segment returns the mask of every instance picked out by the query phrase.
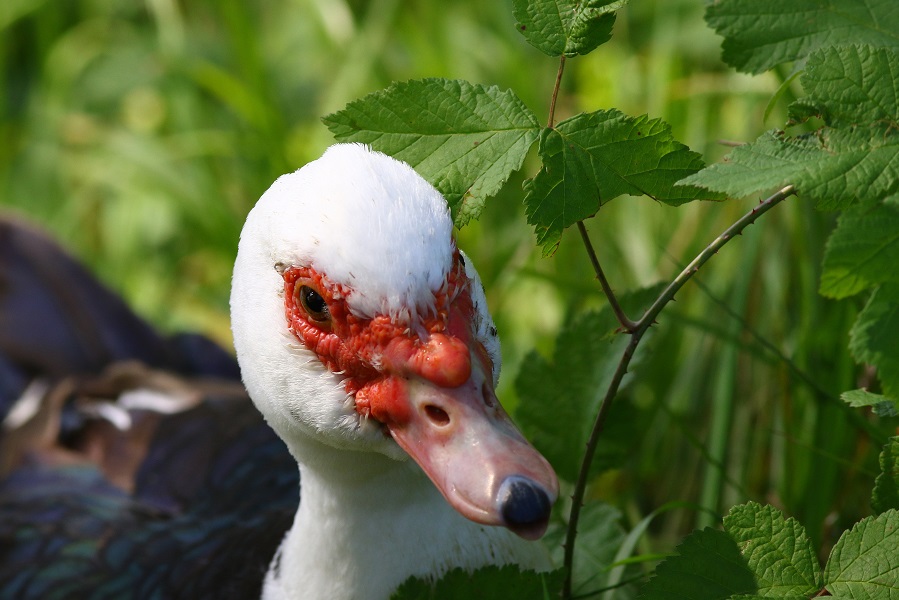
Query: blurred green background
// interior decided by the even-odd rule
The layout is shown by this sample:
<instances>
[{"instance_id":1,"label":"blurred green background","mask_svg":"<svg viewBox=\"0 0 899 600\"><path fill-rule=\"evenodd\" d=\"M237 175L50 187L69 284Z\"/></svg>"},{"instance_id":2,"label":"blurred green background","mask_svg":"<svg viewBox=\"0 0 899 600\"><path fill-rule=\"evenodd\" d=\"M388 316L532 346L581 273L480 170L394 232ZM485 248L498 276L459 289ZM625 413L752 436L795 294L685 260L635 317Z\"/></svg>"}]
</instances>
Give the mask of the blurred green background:
<instances>
[{"instance_id":1,"label":"blurred green background","mask_svg":"<svg viewBox=\"0 0 899 600\"><path fill-rule=\"evenodd\" d=\"M368 0L4 0L0 7L0 53L4 93L0 99L0 208L23 214L45 227L162 331L199 330L229 345L228 300L230 271L243 218L274 178L317 157L332 139L318 118L394 80L440 76L511 88L544 120L558 64L529 46L514 28L510 1ZM751 498L771 502L800 519L824 546L865 513L876 466L877 439L896 426L842 408L837 397L869 376L847 355L847 330L860 306L829 301L817 295L819 263L832 218L792 198L722 251L661 316L648 357L622 399L635 407L636 433L628 459L592 489L624 511L626 528L665 502L685 499L725 512L728 506ZM701 0L635 0L618 14L613 40L589 56L568 61L556 118L607 107L668 120L676 137L714 162L728 152L727 142L747 141L784 122L786 105L800 90L794 85L764 113L782 80L773 74L752 78L734 73L720 61L720 40L705 25ZM460 244L479 266L504 344L503 401L515 408L513 380L522 357L535 347L549 353L558 327L574 313L604 304L576 232L568 232L554 258L541 259L523 215L521 182L538 168L533 152L523 172L512 179L479 220L459 233ZM670 208L644 198L621 198L609 204L587 225L607 274L618 292L668 279L759 198ZM659 517L645 550L667 549L691 527L711 521L700 512L679 509Z\"/></svg>"}]
</instances>

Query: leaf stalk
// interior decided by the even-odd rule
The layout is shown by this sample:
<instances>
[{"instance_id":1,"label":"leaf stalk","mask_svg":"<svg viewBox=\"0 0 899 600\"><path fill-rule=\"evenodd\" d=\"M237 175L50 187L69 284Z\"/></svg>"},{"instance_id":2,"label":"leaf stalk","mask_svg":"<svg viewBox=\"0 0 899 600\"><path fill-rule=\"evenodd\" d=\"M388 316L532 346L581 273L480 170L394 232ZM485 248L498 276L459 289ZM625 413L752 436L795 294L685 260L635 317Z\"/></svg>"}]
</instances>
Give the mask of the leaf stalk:
<instances>
[{"instance_id":1,"label":"leaf stalk","mask_svg":"<svg viewBox=\"0 0 899 600\"><path fill-rule=\"evenodd\" d=\"M617 319L625 332L633 333L637 327L637 323L629 319L623 310L608 281L603 272L583 221L578 221L577 225L589 257L601 286Z\"/></svg>"},{"instance_id":2,"label":"leaf stalk","mask_svg":"<svg viewBox=\"0 0 899 600\"><path fill-rule=\"evenodd\" d=\"M556 103L560 87L565 65L566 57L561 55L554 87L552 93L547 124L547 128L553 128L554 126Z\"/></svg>"}]
</instances>

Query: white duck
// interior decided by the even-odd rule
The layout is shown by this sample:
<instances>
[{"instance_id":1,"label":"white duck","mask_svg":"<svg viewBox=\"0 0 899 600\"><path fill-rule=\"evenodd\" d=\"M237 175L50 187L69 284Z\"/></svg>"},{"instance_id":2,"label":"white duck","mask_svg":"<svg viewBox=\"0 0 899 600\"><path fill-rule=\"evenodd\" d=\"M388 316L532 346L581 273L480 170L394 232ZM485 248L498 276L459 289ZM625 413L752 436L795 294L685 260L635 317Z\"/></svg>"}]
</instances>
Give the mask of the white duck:
<instances>
[{"instance_id":1,"label":"white duck","mask_svg":"<svg viewBox=\"0 0 899 600\"><path fill-rule=\"evenodd\" d=\"M244 382L254 402L300 464L302 493L298 513L267 573L263 593L264 599L331 599L386 598L409 576L436 577L457 566L470 570L487 565L515 564L540 571L549 568L547 554L538 542L559 489L555 474L545 459L524 440L495 398L494 389L500 368L499 344L476 270L454 244L450 215L444 198L408 165L357 144L339 144L329 148L321 158L276 181L251 212L242 231L231 296L233 335Z\"/></svg>"}]
</instances>

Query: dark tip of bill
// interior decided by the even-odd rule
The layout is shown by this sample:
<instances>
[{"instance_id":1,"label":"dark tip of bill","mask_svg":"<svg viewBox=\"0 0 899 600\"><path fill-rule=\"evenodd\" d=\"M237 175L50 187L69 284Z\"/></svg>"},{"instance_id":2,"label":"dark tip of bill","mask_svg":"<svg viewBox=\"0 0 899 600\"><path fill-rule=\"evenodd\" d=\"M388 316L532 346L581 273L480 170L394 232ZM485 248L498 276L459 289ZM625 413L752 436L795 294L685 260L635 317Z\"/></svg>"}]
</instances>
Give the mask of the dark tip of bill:
<instances>
[{"instance_id":1,"label":"dark tip of bill","mask_svg":"<svg viewBox=\"0 0 899 600\"><path fill-rule=\"evenodd\" d=\"M497 500L500 506L500 511L506 526L516 534L526 539L534 540L542 536L546 529L550 515L551 501L549 496L542 486L524 477L518 476L513 476L506 479L500 488Z\"/></svg>"}]
</instances>

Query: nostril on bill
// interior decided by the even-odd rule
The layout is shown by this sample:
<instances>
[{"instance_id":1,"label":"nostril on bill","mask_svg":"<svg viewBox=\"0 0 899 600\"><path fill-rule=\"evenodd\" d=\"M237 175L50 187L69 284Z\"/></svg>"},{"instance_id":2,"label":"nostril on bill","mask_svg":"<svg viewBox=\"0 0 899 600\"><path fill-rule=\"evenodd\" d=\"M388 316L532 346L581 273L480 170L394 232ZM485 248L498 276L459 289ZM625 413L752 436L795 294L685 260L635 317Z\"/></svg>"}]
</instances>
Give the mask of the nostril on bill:
<instances>
[{"instance_id":1,"label":"nostril on bill","mask_svg":"<svg viewBox=\"0 0 899 600\"><path fill-rule=\"evenodd\" d=\"M492 389L487 382L483 382L481 389L482 396L484 399L485 403L488 408L494 408L496 403L494 394Z\"/></svg>"},{"instance_id":2,"label":"nostril on bill","mask_svg":"<svg viewBox=\"0 0 899 600\"><path fill-rule=\"evenodd\" d=\"M425 414L434 425L441 427L448 425L450 421L450 417L445 410L437 406L428 404L424 408Z\"/></svg>"},{"instance_id":3,"label":"nostril on bill","mask_svg":"<svg viewBox=\"0 0 899 600\"><path fill-rule=\"evenodd\" d=\"M501 486L497 498L502 516L507 527L517 534L527 539L535 539L540 537L544 532L548 522L552 503L549 496L542 486L526 478L519 476L511 476L506 479Z\"/></svg>"}]
</instances>

